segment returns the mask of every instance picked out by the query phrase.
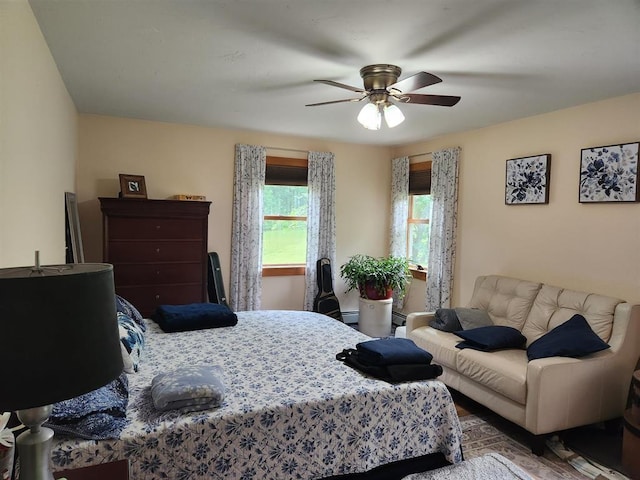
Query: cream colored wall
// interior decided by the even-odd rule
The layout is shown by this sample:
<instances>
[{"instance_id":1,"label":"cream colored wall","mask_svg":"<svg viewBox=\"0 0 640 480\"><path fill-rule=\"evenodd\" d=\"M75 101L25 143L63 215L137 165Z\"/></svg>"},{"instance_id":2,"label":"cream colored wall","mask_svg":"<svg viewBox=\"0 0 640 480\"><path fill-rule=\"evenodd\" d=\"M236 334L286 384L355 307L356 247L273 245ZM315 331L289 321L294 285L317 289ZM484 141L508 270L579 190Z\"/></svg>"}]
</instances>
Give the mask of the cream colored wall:
<instances>
[{"instance_id":1,"label":"cream colored wall","mask_svg":"<svg viewBox=\"0 0 640 480\"><path fill-rule=\"evenodd\" d=\"M119 191L118 173L144 175L149 198L162 199L181 193L205 195L212 203L209 221L209 250L219 253L226 289L229 294L229 281L233 188L233 169L235 144L242 143L282 148L333 152L335 156L336 180L336 203L337 265L333 266L336 279L334 286L343 310L357 310L358 304L355 294L344 295L344 286L338 274L339 266L355 253L365 253L377 256L387 254L388 242L387 233L389 213L390 149L244 131L237 131L91 115L79 115L79 161L77 189L86 261L102 261L102 228L98 197L115 197ZM262 307L266 309L301 309L304 295L304 277L268 277L263 280ZM288 152L267 150L270 154L287 156Z\"/></svg>"},{"instance_id":2,"label":"cream colored wall","mask_svg":"<svg viewBox=\"0 0 640 480\"><path fill-rule=\"evenodd\" d=\"M65 263L64 210L64 191L74 191L76 151L76 112L27 0L0 1L0 226L0 267L34 264L34 250L40 250L42 263Z\"/></svg>"},{"instance_id":3,"label":"cream colored wall","mask_svg":"<svg viewBox=\"0 0 640 480\"><path fill-rule=\"evenodd\" d=\"M513 276L636 301L640 300L640 203L624 204L579 204L578 199L579 165L581 148L629 142L640 141L640 94L634 94L458 134L447 136L397 149L393 156L430 151L461 145L458 231L453 302L460 306L470 300L474 279L479 275L493 273ZM505 160L513 158L546 153L552 154L549 205L504 205Z\"/></svg>"}]
</instances>

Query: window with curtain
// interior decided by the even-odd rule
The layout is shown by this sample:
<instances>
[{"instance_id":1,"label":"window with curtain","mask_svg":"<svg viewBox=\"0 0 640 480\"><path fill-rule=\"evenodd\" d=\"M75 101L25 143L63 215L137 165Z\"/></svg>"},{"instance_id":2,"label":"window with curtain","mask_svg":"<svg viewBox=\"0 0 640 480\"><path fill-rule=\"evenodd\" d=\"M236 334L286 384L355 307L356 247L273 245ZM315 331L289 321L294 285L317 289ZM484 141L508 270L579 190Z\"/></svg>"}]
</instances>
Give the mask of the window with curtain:
<instances>
[{"instance_id":1,"label":"window with curtain","mask_svg":"<svg viewBox=\"0 0 640 480\"><path fill-rule=\"evenodd\" d=\"M428 263L429 251L429 239L430 227L429 222L431 214L431 197L430 193L431 181L431 162L412 163L409 168L409 195L407 229L407 256L412 266L412 272L416 278L426 279L425 269Z\"/></svg>"},{"instance_id":2,"label":"window with curtain","mask_svg":"<svg viewBox=\"0 0 640 480\"><path fill-rule=\"evenodd\" d=\"M262 240L263 248L262 252L263 276L290 275L303 275L305 270L307 239L308 189L307 185L308 163L307 159L300 159L266 156L265 186L263 196L264 214Z\"/></svg>"}]
</instances>

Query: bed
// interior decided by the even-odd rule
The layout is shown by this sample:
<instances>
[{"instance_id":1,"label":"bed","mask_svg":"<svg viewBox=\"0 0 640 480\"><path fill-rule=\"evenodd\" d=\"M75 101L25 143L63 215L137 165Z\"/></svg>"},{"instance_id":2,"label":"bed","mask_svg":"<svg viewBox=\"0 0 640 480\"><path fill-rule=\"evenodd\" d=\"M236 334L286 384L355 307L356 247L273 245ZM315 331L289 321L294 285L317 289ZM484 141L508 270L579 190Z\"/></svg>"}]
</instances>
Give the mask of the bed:
<instances>
[{"instance_id":1,"label":"bed","mask_svg":"<svg viewBox=\"0 0 640 480\"><path fill-rule=\"evenodd\" d=\"M147 320L144 351L138 372L128 375L129 397L126 426L116 440L85 440L56 434L52 455L54 472L126 459L130 462L130 478L134 480L159 479L317 479L368 471L382 465L440 452L450 464L462 461L461 430L454 404L444 384L436 380L392 384L367 377L336 359L335 354L371 338L330 317L310 312L274 311L239 311L237 326L165 334L154 322ZM220 365L226 390L224 403L216 409L181 414L176 411L158 412L153 405L149 389L153 377L170 367L194 364Z\"/></svg>"}]
</instances>

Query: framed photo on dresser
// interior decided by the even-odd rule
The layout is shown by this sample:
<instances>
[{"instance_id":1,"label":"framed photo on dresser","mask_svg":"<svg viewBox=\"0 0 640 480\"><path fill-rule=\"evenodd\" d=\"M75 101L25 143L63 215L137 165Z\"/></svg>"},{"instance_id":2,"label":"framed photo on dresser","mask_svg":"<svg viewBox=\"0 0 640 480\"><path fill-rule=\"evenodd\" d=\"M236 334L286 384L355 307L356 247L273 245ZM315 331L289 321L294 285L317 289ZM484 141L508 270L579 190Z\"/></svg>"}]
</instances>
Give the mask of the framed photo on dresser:
<instances>
[{"instance_id":1,"label":"framed photo on dresser","mask_svg":"<svg viewBox=\"0 0 640 480\"><path fill-rule=\"evenodd\" d=\"M119 174L120 186L120 196L123 198L138 198L147 199L147 194L144 175Z\"/></svg>"}]
</instances>

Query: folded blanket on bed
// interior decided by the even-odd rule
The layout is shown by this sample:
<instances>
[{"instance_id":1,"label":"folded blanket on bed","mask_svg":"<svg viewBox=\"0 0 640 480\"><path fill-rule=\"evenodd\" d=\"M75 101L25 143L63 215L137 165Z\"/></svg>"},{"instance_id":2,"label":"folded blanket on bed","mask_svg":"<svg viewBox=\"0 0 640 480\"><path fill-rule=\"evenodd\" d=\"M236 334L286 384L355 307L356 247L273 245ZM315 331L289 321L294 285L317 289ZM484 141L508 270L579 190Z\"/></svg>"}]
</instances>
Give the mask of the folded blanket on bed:
<instances>
[{"instance_id":1,"label":"folded blanket on bed","mask_svg":"<svg viewBox=\"0 0 640 480\"><path fill-rule=\"evenodd\" d=\"M111 439L118 438L127 423L126 412L128 401L128 379L126 373L122 373L118 378L101 388L74 398L53 404L51 414L45 425L52 429L57 433L72 435L91 440Z\"/></svg>"},{"instance_id":2,"label":"folded blanket on bed","mask_svg":"<svg viewBox=\"0 0 640 480\"><path fill-rule=\"evenodd\" d=\"M215 365L198 365L182 367L157 375L152 379L151 393L154 405L159 410L180 410L184 412L203 410L220 406L224 400L225 388L222 378L222 367Z\"/></svg>"},{"instance_id":3,"label":"folded blanket on bed","mask_svg":"<svg viewBox=\"0 0 640 480\"><path fill-rule=\"evenodd\" d=\"M433 357L430 353L416 345L412 340L405 338L384 338L357 343L356 348L359 353L359 360L364 363L381 366L403 364L429 364Z\"/></svg>"},{"instance_id":4,"label":"folded blanket on bed","mask_svg":"<svg viewBox=\"0 0 640 480\"><path fill-rule=\"evenodd\" d=\"M392 383L422 380L433 379L442 374L443 370L440 365L425 363L402 364L386 365L372 365L361 360L360 352L355 349L345 349L336 355L336 359L342 361L349 366L370 376Z\"/></svg>"},{"instance_id":5,"label":"folded blanket on bed","mask_svg":"<svg viewBox=\"0 0 640 480\"><path fill-rule=\"evenodd\" d=\"M157 307L155 314L153 318L165 332L175 332L211 328L233 326L237 324L237 317L235 313L225 305L209 303L193 303L195 304L177 305L161 305Z\"/></svg>"}]
</instances>

